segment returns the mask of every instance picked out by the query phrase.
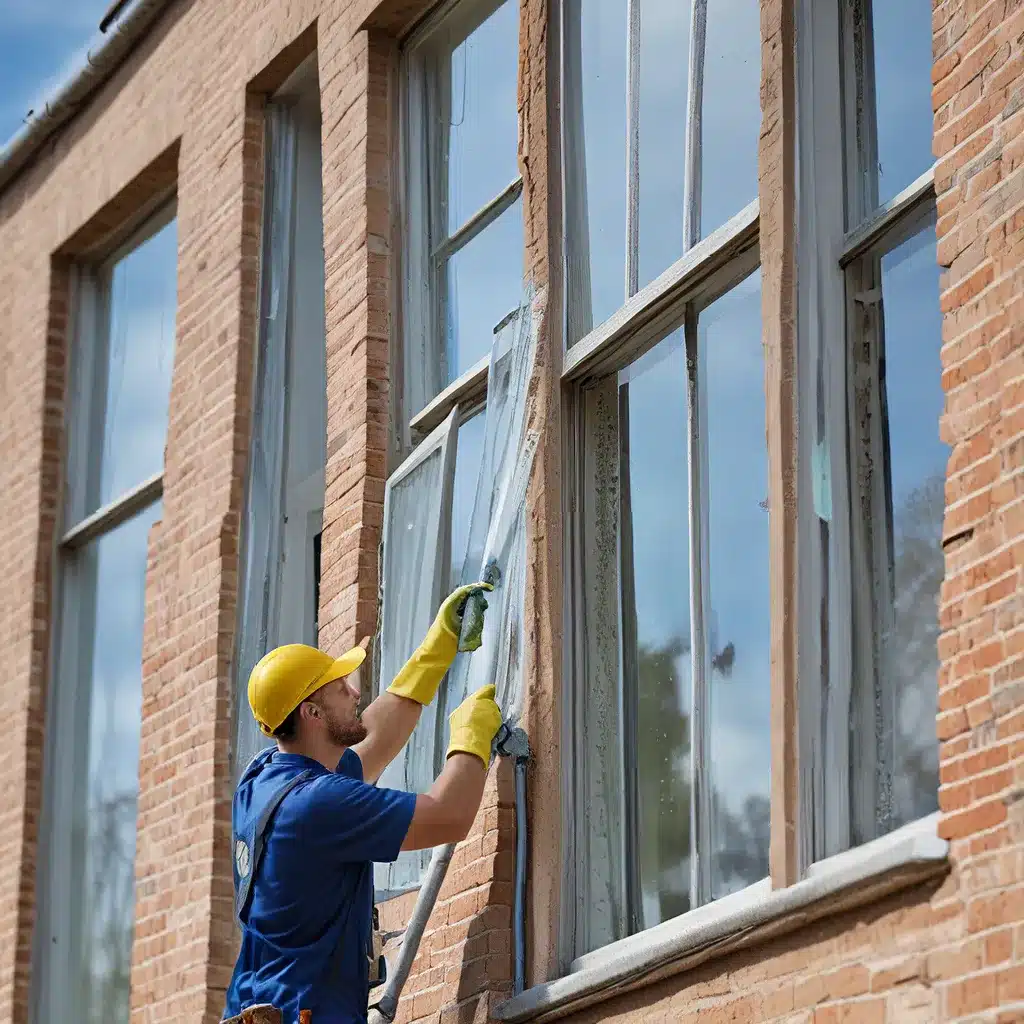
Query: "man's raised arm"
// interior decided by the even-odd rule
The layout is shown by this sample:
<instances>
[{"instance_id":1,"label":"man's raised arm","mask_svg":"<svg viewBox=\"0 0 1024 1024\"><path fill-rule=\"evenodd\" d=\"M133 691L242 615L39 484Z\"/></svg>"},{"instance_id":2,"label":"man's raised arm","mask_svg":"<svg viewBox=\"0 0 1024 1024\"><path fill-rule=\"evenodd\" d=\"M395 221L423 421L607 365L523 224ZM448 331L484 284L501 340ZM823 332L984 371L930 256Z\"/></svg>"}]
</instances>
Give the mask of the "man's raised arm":
<instances>
[{"instance_id":1,"label":"man's raised arm","mask_svg":"<svg viewBox=\"0 0 1024 1024\"><path fill-rule=\"evenodd\" d=\"M363 712L362 721L367 730L367 737L353 748L360 758L366 782L375 781L406 744L419 719L423 707L433 700L440 684L455 658L465 605L470 595L481 590L493 590L488 583L476 583L459 588L448 597L442 605L424 640L414 652L393 681Z\"/></svg>"}]
</instances>

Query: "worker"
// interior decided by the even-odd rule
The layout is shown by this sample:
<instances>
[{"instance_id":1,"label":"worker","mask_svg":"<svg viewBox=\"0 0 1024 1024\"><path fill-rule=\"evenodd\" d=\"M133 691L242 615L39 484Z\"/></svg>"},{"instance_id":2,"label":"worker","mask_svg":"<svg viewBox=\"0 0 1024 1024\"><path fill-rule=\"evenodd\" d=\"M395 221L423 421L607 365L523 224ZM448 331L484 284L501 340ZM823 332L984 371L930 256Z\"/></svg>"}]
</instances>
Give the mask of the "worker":
<instances>
[{"instance_id":1,"label":"worker","mask_svg":"<svg viewBox=\"0 0 1024 1024\"><path fill-rule=\"evenodd\" d=\"M225 1018L239 1017L246 1008L268 1004L280 1012L283 1024L362 1024L367 1020L370 979L377 962L373 941L373 864L393 862L401 853L460 841L466 837L480 805L493 740L502 723L492 684L473 693L451 713L445 766L427 794L417 794L376 787L375 781L408 741L424 706L430 703L456 655L467 598L491 587L483 582L459 588L442 604L425 638L390 685L359 716L360 672L366 654L365 642L336 659L314 647L294 643L269 651L254 668L248 682L248 702L261 731L277 743L260 752L242 773L234 795L232 815L236 911L242 930L241 947L227 995Z\"/></svg>"}]
</instances>

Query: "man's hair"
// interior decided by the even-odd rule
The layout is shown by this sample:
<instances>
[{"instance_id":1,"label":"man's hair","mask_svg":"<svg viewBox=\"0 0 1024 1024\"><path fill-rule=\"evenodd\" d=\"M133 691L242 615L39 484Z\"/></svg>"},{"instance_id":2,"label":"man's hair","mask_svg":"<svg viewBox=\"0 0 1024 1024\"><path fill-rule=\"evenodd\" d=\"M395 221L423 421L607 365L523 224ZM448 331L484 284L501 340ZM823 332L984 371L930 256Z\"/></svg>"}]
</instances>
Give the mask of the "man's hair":
<instances>
[{"instance_id":1,"label":"man's hair","mask_svg":"<svg viewBox=\"0 0 1024 1024\"><path fill-rule=\"evenodd\" d=\"M296 738L299 718L299 705L291 711L281 724L273 733L274 738L288 742L292 741Z\"/></svg>"}]
</instances>

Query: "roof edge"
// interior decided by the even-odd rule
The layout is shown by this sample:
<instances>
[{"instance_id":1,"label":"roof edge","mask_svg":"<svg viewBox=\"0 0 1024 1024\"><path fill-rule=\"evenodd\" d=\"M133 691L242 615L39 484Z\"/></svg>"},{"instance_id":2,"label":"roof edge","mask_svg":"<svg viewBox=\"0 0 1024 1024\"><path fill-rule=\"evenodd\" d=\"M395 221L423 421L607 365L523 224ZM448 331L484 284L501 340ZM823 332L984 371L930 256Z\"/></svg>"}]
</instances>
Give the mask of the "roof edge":
<instances>
[{"instance_id":1,"label":"roof edge","mask_svg":"<svg viewBox=\"0 0 1024 1024\"><path fill-rule=\"evenodd\" d=\"M101 86L105 84L163 12L175 0L129 0L129 4L108 33L98 35L76 68L56 86L39 112L33 114L26 122L0 149L0 194L4 191L47 140L68 123Z\"/></svg>"}]
</instances>

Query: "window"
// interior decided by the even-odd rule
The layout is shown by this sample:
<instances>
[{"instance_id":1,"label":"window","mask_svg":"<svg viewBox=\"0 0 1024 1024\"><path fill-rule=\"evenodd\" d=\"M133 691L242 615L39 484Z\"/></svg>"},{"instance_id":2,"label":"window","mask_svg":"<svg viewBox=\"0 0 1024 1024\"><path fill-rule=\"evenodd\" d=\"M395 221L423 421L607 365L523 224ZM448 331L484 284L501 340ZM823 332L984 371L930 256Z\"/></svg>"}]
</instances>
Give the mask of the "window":
<instances>
[{"instance_id":1,"label":"window","mask_svg":"<svg viewBox=\"0 0 1024 1024\"><path fill-rule=\"evenodd\" d=\"M799 629L800 868L929 814L937 805L937 596L943 573L941 538L947 453L941 442L940 317L931 162L931 5L921 2L875 17L868 0L800 1L798 30L799 120L798 492L795 510L781 501L784 481L770 478L765 426L780 413L780 395L767 392L761 343L758 219L756 198L760 29L757 4L701 2L651 7L636 0L566 0L563 12L563 189L566 265L566 343L563 373L573 407L570 466L573 494L567 573L572 644L567 671L569 733L577 738L568 767L571 794L563 956L567 961L756 882L769 872L770 802L770 638L777 610L768 599L772 516L796 516Z\"/></svg>"},{"instance_id":2,"label":"window","mask_svg":"<svg viewBox=\"0 0 1024 1024\"><path fill-rule=\"evenodd\" d=\"M579 487L570 558L578 578L572 593L571 731L579 738L572 765L574 874L567 955L578 956L757 881L768 873L769 688L768 485L757 219L757 142L759 133L760 15L757 3L718 5L639 4L638 0L568 1L564 21L564 151L568 347L563 374L574 398L573 473Z\"/></svg>"},{"instance_id":3,"label":"window","mask_svg":"<svg viewBox=\"0 0 1024 1024\"><path fill-rule=\"evenodd\" d=\"M267 650L284 643L317 644L321 538L325 489L326 431L326 369L320 106L316 59L311 56L266 104L263 248L260 287L260 318L254 382L253 422L248 479L236 676L236 746L232 763L236 776L268 740L259 730L248 709L247 684L250 671Z\"/></svg>"},{"instance_id":4,"label":"window","mask_svg":"<svg viewBox=\"0 0 1024 1024\"><path fill-rule=\"evenodd\" d=\"M130 969L135 907L135 858L142 695L142 647L149 532L161 514L164 452L174 352L177 287L177 235L173 204L163 210L104 264L80 268L76 276L68 422L67 482L59 553L60 587L58 641L47 726L46 781L41 852L34 1006L35 1020L128 1022Z\"/></svg>"},{"instance_id":5,"label":"window","mask_svg":"<svg viewBox=\"0 0 1024 1024\"><path fill-rule=\"evenodd\" d=\"M462 2L430 21L404 45L402 111L405 288L403 306L402 408L395 429L402 462L390 475L385 498L382 574L383 597L379 681L385 687L422 640L442 598L461 581L472 548L471 523L485 456L486 405L496 378L491 354L506 368L511 362L503 354L516 353L523 289L522 181L517 166L518 4L507 0L502 4ZM422 792L431 785L443 762L449 699L444 686L437 700L424 710L407 748L381 776L380 785ZM403 854L395 864L377 866L376 883L381 896L416 886L430 853Z\"/></svg>"},{"instance_id":6,"label":"window","mask_svg":"<svg viewBox=\"0 0 1024 1024\"><path fill-rule=\"evenodd\" d=\"M403 128L407 236L404 313L406 347L405 410L415 428L417 415L447 387L485 376L493 331L519 305L522 288L523 242L521 184L517 163L518 5L512 0L499 4L462 2L407 42L404 59ZM406 424L402 424L405 446L412 440Z\"/></svg>"},{"instance_id":7,"label":"window","mask_svg":"<svg viewBox=\"0 0 1024 1024\"><path fill-rule=\"evenodd\" d=\"M948 450L938 437L943 401L940 360L941 328L931 145L931 4L916 1L896 11L867 0L841 0L833 5L806 6L801 97L809 97L801 126L802 187L818 199L801 210L801 230L809 243L800 265L808 280L800 314L807 330L801 357L809 368L801 411L808 485L801 539L807 642L801 673L801 759L814 767L804 777L805 861L819 859L876 837L938 809L938 744L936 735L938 599L944 568L942 537ZM836 253L835 263L821 260L820 253ZM812 299L815 274L821 289Z\"/></svg>"},{"instance_id":8,"label":"window","mask_svg":"<svg viewBox=\"0 0 1024 1024\"><path fill-rule=\"evenodd\" d=\"M687 249L757 197L757 151L760 123L760 9L758 0L731 0L727 3L704 0L566 0L563 10L564 82L563 158L567 278L567 341L573 345L672 265Z\"/></svg>"}]
</instances>

